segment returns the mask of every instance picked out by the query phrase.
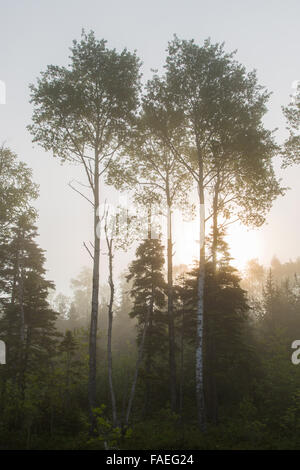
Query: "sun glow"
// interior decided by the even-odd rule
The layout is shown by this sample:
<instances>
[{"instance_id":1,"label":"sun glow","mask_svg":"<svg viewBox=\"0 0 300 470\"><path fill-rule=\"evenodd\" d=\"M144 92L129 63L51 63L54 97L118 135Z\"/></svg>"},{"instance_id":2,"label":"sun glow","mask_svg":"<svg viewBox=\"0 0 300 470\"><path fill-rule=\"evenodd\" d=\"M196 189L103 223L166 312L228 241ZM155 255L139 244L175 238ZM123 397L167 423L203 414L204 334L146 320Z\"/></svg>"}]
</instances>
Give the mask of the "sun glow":
<instances>
[{"instance_id":1,"label":"sun glow","mask_svg":"<svg viewBox=\"0 0 300 470\"><path fill-rule=\"evenodd\" d=\"M259 236L258 230L250 230L238 223L229 226L227 231L226 240L229 246L229 252L232 259L231 264L241 271L244 269L248 260L254 258L261 258L263 251L262 242ZM173 234L174 236L174 265L185 264L191 266L194 260L199 260L199 225L197 220L190 222L185 222L180 218L173 224L174 228ZM207 232L210 230L207 228Z\"/></svg>"},{"instance_id":2,"label":"sun glow","mask_svg":"<svg viewBox=\"0 0 300 470\"><path fill-rule=\"evenodd\" d=\"M248 260L255 258L261 258L263 251L262 241L260 237L257 229L248 229L240 224L236 223L228 228L228 234L226 238L229 245L230 253L233 259L232 264L240 270L243 270Z\"/></svg>"},{"instance_id":3,"label":"sun glow","mask_svg":"<svg viewBox=\"0 0 300 470\"><path fill-rule=\"evenodd\" d=\"M182 218L181 214L175 212L174 217L174 224L173 222L174 229L173 233L174 237L174 264L178 265L183 264L190 266L192 265L194 261L199 259L199 225L197 219L189 222L185 222Z\"/></svg>"}]
</instances>

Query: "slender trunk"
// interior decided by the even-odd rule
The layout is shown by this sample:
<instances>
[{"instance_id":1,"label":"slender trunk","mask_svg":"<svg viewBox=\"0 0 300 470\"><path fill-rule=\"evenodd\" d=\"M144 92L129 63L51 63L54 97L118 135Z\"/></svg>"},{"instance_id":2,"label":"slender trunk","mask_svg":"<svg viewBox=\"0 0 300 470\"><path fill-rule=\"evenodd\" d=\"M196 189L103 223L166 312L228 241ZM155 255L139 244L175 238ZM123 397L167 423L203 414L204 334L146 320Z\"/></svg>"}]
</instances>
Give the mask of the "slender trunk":
<instances>
[{"instance_id":1,"label":"slender trunk","mask_svg":"<svg viewBox=\"0 0 300 470\"><path fill-rule=\"evenodd\" d=\"M167 236L168 237L167 244L167 272L168 294L168 322L169 344L169 371L171 407L172 411L176 412L177 406L177 395L176 372L175 345L174 317L173 308L173 254L172 231L172 216L171 205L168 196L168 210L167 221L168 225Z\"/></svg>"},{"instance_id":2,"label":"slender trunk","mask_svg":"<svg viewBox=\"0 0 300 470\"><path fill-rule=\"evenodd\" d=\"M96 402L96 365L97 343L98 304L99 298L99 276L100 254L100 237L97 232L100 219L98 211L99 209L99 160L97 154L95 157L94 184L94 243L93 266L92 304L89 343L89 370L88 391L90 422L90 433L93 434L96 425L95 418L93 414L93 408L95 408Z\"/></svg>"},{"instance_id":3,"label":"slender trunk","mask_svg":"<svg viewBox=\"0 0 300 470\"><path fill-rule=\"evenodd\" d=\"M113 258L112 247L113 239L109 240L107 233L106 235L107 245L108 249L109 263L109 277L110 295L110 299L108 307L108 335L107 346L108 368L108 376L109 386L111 398L112 407L113 427L117 426L117 412L116 401L113 384L112 369L112 337L113 315L114 287L113 278Z\"/></svg>"},{"instance_id":4,"label":"slender trunk","mask_svg":"<svg viewBox=\"0 0 300 470\"><path fill-rule=\"evenodd\" d=\"M6 364L6 346L4 341L0 340L0 364Z\"/></svg>"},{"instance_id":5,"label":"slender trunk","mask_svg":"<svg viewBox=\"0 0 300 470\"><path fill-rule=\"evenodd\" d=\"M147 313L143 330L142 338L139 346L138 355L133 381L130 394L129 397L126 415L125 418L125 429L128 425L129 421L133 403L136 387L138 376L139 371L141 364L143 356L144 345L145 343L146 334L150 317L151 311L150 307L147 308Z\"/></svg>"},{"instance_id":6,"label":"slender trunk","mask_svg":"<svg viewBox=\"0 0 300 470\"><path fill-rule=\"evenodd\" d=\"M154 303L154 298L153 275L153 266L151 266L151 292L150 305L149 307L150 311L148 321L148 330L147 341L148 345L146 353L145 364L145 369L146 377L145 381L146 387L144 402L143 412L142 413L144 417L149 412L150 390L150 382L149 378L152 367L152 350L151 346L152 334L153 307ZM152 221L151 202L148 207L148 240L152 240Z\"/></svg>"},{"instance_id":7,"label":"slender trunk","mask_svg":"<svg viewBox=\"0 0 300 470\"><path fill-rule=\"evenodd\" d=\"M201 153L198 148L198 162L199 166L198 183L199 206L200 226L200 248L199 271L197 289L197 334L196 357L196 389L198 424L202 431L206 431L206 421L205 408L204 387L203 366L204 332L204 295L205 273L205 204L203 178L203 163Z\"/></svg>"}]
</instances>

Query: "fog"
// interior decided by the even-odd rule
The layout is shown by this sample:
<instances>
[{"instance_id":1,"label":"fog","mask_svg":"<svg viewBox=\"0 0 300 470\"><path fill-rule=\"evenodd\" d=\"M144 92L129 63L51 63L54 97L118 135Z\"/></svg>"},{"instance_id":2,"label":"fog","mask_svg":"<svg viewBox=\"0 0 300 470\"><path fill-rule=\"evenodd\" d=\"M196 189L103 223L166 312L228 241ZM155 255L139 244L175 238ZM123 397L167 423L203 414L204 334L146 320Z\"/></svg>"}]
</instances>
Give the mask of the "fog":
<instances>
[{"instance_id":1,"label":"fog","mask_svg":"<svg viewBox=\"0 0 300 470\"><path fill-rule=\"evenodd\" d=\"M225 41L226 51L238 49L237 58L249 70L257 68L259 81L272 93L265 122L269 129L279 128L276 133L278 143L282 142L286 134L281 107L290 101L293 82L300 78L299 60L299 32L298 21L300 10L299 1L262 1L242 2L237 0L205 2L197 0L184 2L173 0L147 2L138 0L124 2L84 1L72 0L44 2L14 0L1 3L0 49L1 53L0 79L6 83L7 94L5 105L0 105L0 139L34 170L34 179L40 186L40 196L36 204L39 214L39 243L47 252L47 262L48 276L54 280L58 291L69 293L70 279L78 274L82 266L90 264L90 258L83 246L83 241L89 242L92 233L90 209L87 202L69 188L68 184L72 179L81 179L81 170L71 165L61 165L52 155L31 144L31 137L25 128L31 121L32 108L29 102L29 84L34 82L41 71L49 64L66 65L69 49L73 39L80 37L81 29L94 30L97 37L107 39L109 47L136 49L143 62L143 81L151 77L151 69L162 70L166 45L174 33L183 38L194 38L199 43L209 36L213 42ZM249 258L258 257L262 263L267 265L275 253L282 262L299 256L300 223L297 216L298 212L300 167L282 171L276 162L277 174L281 175L283 184L291 188L284 197L275 201L264 227L257 229L251 239L255 241L255 247L249 248ZM119 272L126 267L128 256L120 254L116 268ZM111 198L112 189L101 187L102 198ZM178 246L175 262L183 261L184 253L180 254L182 247ZM240 252L232 247L232 255L238 258ZM246 257L236 261L241 269Z\"/></svg>"}]
</instances>

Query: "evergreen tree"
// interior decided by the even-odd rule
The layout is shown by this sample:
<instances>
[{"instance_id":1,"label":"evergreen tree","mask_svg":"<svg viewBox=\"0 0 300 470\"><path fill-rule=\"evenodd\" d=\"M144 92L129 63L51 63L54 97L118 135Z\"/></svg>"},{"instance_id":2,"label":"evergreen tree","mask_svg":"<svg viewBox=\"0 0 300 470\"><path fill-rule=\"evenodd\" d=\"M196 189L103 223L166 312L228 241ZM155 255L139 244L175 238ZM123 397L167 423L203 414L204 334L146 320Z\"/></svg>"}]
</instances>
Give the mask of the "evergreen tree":
<instances>
[{"instance_id":1,"label":"evergreen tree","mask_svg":"<svg viewBox=\"0 0 300 470\"><path fill-rule=\"evenodd\" d=\"M79 367L81 364L76 357L76 353L78 349L77 341L75 336L69 329L65 333L63 338L59 346L59 349L62 354L62 360L64 367L64 371L66 387L66 399L68 401L72 382L73 384L77 376Z\"/></svg>"},{"instance_id":2,"label":"evergreen tree","mask_svg":"<svg viewBox=\"0 0 300 470\"><path fill-rule=\"evenodd\" d=\"M31 215L23 214L12 230L13 235L7 249L9 255L6 267L7 282L10 286L10 294L3 302L3 314L0 322L1 336L7 344L7 366L8 376L17 377L20 389L24 395L26 384L26 375L36 368L44 366L48 369L51 365L51 358L55 355L58 335L55 326L55 322L57 315L50 307L48 301L48 290L54 288L53 283L45 279L45 258L43 250L38 246L34 239L37 234Z\"/></svg>"},{"instance_id":3,"label":"evergreen tree","mask_svg":"<svg viewBox=\"0 0 300 470\"><path fill-rule=\"evenodd\" d=\"M223 246L223 256L219 257L217 270L215 270L212 262L206 262L206 268L204 299L204 321L206 325L206 332L204 338L204 344L205 394L207 406L207 418L215 423L218 419L218 408L231 403L237 402L241 395L249 386L250 363L254 361L252 346L253 341L248 341L252 336L250 324L248 317L248 309L246 293L240 286L240 280L235 269L229 263L230 259L227 250L226 244L224 240L218 244ZM181 346L190 352L187 359L190 366L193 358L192 352L196 344L197 285L198 267L196 266L189 272L185 273L176 289L178 310L177 327L183 337ZM188 373L183 371L182 382L191 382L192 376L188 378Z\"/></svg>"},{"instance_id":4,"label":"evergreen tree","mask_svg":"<svg viewBox=\"0 0 300 470\"><path fill-rule=\"evenodd\" d=\"M166 352L167 342L167 317L164 310L166 305L166 284L164 278L163 268L164 264L163 247L159 239L146 239L138 248L136 252L136 259L130 265L127 280L132 280L132 286L130 294L133 299L133 306L129 316L137 319L138 343L141 341L143 331L147 322L147 331L144 349L144 360L143 375L145 382L145 391L144 410L149 411L150 401L150 397L153 398L154 385L154 381L160 378L163 359Z\"/></svg>"}]
</instances>

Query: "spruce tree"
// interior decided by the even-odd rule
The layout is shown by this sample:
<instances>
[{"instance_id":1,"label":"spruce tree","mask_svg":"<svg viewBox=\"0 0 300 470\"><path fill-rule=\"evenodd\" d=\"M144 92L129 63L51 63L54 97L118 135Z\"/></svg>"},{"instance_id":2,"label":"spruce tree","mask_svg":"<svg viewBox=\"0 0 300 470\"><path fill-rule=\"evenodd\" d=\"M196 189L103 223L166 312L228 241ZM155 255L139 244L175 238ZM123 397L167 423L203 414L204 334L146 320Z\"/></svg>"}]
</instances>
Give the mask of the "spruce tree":
<instances>
[{"instance_id":1,"label":"spruce tree","mask_svg":"<svg viewBox=\"0 0 300 470\"><path fill-rule=\"evenodd\" d=\"M213 267L213 262L208 261L205 266L204 319L206 326L204 341L205 394L207 406L206 412L208 420L216 423L218 419L218 410L220 406L239 399L243 390L249 386L249 364L254 361L253 352L246 339L251 337L250 324L248 320L248 309L246 293L240 286L240 280L235 268L230 265L230 258L226 242L220 234L217 268ZM181 282L176 285L177 311L177 328L181 333L182 337L181 348L186 348L185 359L185 364L193 364L193 358L192 351L196 344L197 287L198 265L181 277ZM188 371L183 370L181 383L189 382L193 378L188 376Z\"/></svg>"},{"instance_id":2,"label":"spruce tree","mask_svg":"<svg viewBox=\"0 0 300 470\"><path fill-rule=\"evenodd\" d=\"M127 280L132 280L132 286L130 294L133 299L133 305L130 316L137 319L137 328L138 332L137 337L138 344L140 343L145 325L147 323L147 331L144 348L144 358L143 375L145 382L145 389L144 410L148 412L150 408L150 397L152 397L153 387L153 380L158 377L161 363L167 347L167 316L165 311L166 301L166 285L163 270L164 262L163 247L159 239L151 239L149 238L141 243L136 252L136 259L130 265Z\"/></svg>"},{"instance_id":3,"label":"spruce tree","mask_svg":"<svg viewBox=\"0 0 300 470\"><path fill-rule=\"evenodd\" d=\"M23 214L12 229L12 236L10 242L7 246L8 258L7 256L6 271L7 283L10 287L8 294L3 301L3 313L0 323L1 336L7 346L7 368L8 376L17 378L20 389L24 395L26 384L26 375L31 372L42 367L49 368L51 359L55 354L58 334L55 327L55 322L57 315L50 307L47 299L49 290L54 288L53 283L45 279L45 258L43 250L38 246L35 240L37 233L31 214Z\"/></svg>"}]
</instances>

